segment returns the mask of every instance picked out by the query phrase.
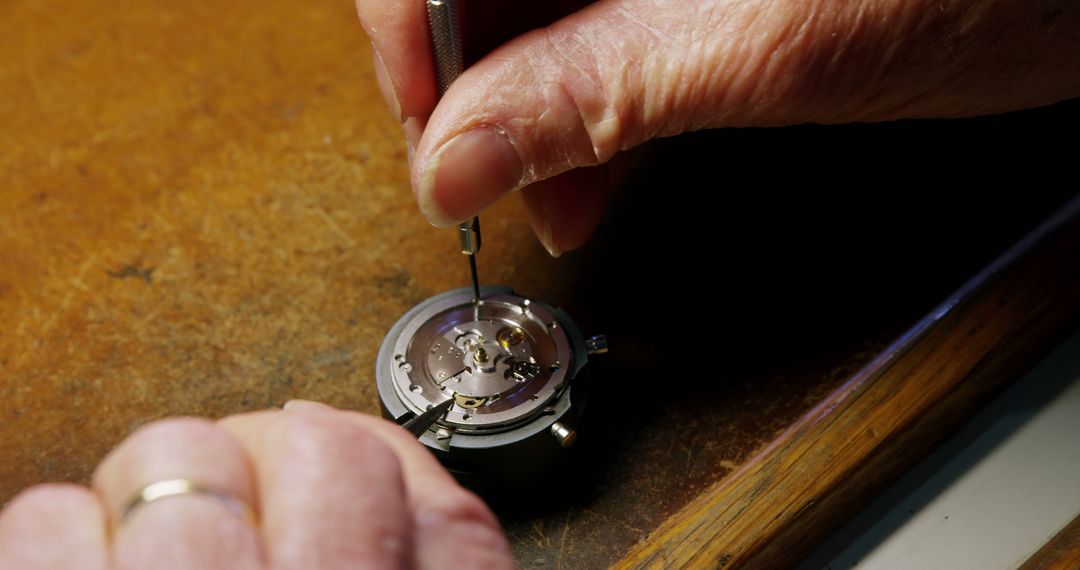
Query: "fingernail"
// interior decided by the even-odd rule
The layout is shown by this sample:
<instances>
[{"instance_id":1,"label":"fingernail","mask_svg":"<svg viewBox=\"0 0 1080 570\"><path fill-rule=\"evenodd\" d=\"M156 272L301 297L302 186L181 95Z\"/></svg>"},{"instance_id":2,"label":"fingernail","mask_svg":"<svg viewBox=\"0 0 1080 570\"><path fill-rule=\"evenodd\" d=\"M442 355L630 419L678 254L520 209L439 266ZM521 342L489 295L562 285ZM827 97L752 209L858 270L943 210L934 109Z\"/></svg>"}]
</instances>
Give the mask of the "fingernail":
<instances>
[{"instance_id":1,"label":"fingernail","mask_svg":"<svg viewBox=\"0 0 1080 570\"><path fill-rule=\"evenodd\" d=\"M401 114L401 107L394 88L393 83L386 68L384 61L373 43L372 49L374 64L373 64L376 80L382 94L387 105L390 109L394 117L400 122L404 120Z\"/></svg>"},{"instance_id":2,"label":"fingernail","mask_svg":"<svg viewBox=\"0 0 1080 570\"><path fill-rule=\"evenodd\" d=\"M505 133L495 127L478 127L456 136L440 148L429 162L422 176L418 198L421 210L431 223L441 227L450 226L470 218L505 193L517 188L520 184L524 169L518 154Z\"/></svg>"},{"instance_id":3,"label":"fingernail","mask_svg":"<svg viewBox=\"0 0 1080 570\"><path fill-rule=\"evenodd\" d=\"M543 246L553 258L557 258L561 256L562 252L554 242L553 228L549 218L545 217L540 231L538 236L540 241Z\"/></svg>"},{"instance_id":4,"label":"fingernail","mask_svg":"<svg viewBox=\"0 0 1080 570\"><path fill-rule=\"evenodd\" d=\"M282 407L285 411L301 412L327 410L332 410L333 408L323 403L312 401L299 399L295 399L286 402Z\"/></svg>"},{"instance_id":5,"label":"fingernail","mask_svg":"<svg viewBox=\"0 0 1080 570\"><path fill-rule=\"evenodd\" d=\"M411 117L402 122L403 130L406 138L410 167L415 153L416 146L418 145L423 133L424 125L417 117Z\"/></svg>"}]
</instances>

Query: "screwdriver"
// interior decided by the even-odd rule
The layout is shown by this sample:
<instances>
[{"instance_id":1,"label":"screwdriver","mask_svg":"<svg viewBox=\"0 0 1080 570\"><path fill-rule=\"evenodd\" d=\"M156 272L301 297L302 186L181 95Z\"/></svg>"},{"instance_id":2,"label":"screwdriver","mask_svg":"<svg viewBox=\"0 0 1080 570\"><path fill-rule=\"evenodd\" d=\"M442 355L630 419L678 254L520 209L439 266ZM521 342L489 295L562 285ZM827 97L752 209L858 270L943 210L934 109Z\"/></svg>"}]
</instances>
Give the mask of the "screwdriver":
<instances>
[{"instance_id":1,"label":"screwdriver","mask_svg":"<svg viewBox=\"0 0 1080 570\"><path fill-rule=\"evenodd\" d=\"M463 56L460 25L454 0L427 0L426 5L434 55L437 81L437 94L440 99L449 87L463 72ZM480 223L477 216L458 225L459 238L461 250L468 258L473 290L473 305L478 317L480 298L479 284L476 257L481 245Z\"/></svg>"}]
</instances>

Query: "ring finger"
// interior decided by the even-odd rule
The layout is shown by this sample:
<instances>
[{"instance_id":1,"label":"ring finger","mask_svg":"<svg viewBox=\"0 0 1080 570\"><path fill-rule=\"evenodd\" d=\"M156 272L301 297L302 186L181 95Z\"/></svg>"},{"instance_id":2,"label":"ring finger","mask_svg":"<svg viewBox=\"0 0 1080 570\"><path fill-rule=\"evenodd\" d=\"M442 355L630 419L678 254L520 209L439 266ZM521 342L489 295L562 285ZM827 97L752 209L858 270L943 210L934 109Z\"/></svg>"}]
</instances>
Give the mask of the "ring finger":
<instances>
[{"instance_id":1,"label":"ring finger","mask_svg":"<svg viewBox=\"0 0 1080 570\"><path fill-rule=\"evenodd\" d=\"M244 448L227 432L209 421L189 418L159 421L138 431L107 456L95 473L93 487L102 499L113 528L113 558L117 568L157 568L256 569L261 567L262 556L258 532L242 511L255 507L255 485Z\"/></svg>"}]
</instances>

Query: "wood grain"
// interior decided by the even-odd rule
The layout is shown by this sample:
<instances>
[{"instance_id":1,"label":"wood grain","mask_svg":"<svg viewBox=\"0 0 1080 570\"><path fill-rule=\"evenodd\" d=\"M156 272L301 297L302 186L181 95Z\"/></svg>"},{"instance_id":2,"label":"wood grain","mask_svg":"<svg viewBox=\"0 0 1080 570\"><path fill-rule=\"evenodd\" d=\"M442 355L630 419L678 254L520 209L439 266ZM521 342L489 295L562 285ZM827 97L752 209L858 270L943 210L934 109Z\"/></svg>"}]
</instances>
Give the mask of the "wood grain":
<instances>
[{"instance_id":1,"label":"wood grain","mask_svg":"<svg viewBox=\"0 0 1080 570\"><path fill-rule=\"evenodd\" d=\"M797 561L868 498L964 420L978 406L1032 364L1048 342L1075 325L1080 307L1080 198L980 274L755 457L671 518L628 554L619 567L738 567L757 568L784 567Z\"/></svg>"},{"instance_id":2,"label":"wood grain","mask_svg":"<svg viewBox=\"0 0 1080 570\"><path fill-rule=\"evenodd\" d=\"M167 415L219 416L280 405L292 397L305 397L378 414L373 377L374 355L384 334L399 316L422 298L467 284L468 268L456 252L453 232L433 228L419 215L408 184L406 148L399 126L384 107L371 70L370 48L349 0L271 3L243 0L220 5L159 1L125 3L13 1L0 7L0 217L0 381L0 502L33 482L85 480L104 453L139 425ZM517 202L511 199L486 216L481 271L489 282L531 285L530 293L558 297L563 273L534 240ZM510 260L519 260L536 272L517 271Z\"/></svg>"},{"instance_id":3,"label":"wood grain","mask_svg":"<svg viewBox=\"0 0 1080 570\"><path fill-rule=\"evenodd\" d=\"M452 231L432 228L419 216L408 185L406 148L398 125L385 109L372 73L370 51L350 0L235 1L213 5L156 0L104 3L93 0L11 0L0 4L0 345L0 503L29 485L49 481L86 482L101 456L139 425L167 415L219 416L276 406L299 396L374 414L379 409L372 378L378 344L395 320L419 300L468 282ZM961 195L910 191L931 179L940 187L979 187L1009 174L1048 189L1063 173L1046 166L1072 164L1072 148L1052 143L1074 133L1061 113L1034 111L1022 115L957 122L696 133L662 142L634 173L603 228L586 249L552 260L533 238L516 199L505 200L482 215L481 277L566 308L588 334L607 333L613 348L591 377L604 395L592 398L577 449L589 461L556 487L561 501L498 511L523 569L607 567L672 514L755 455L935 304L1058 205L1061 197L1022 188L972 201ZM672 370L669 346L655 332L669 330L715 343L715 376L687 376L655 406L636 401ZM682 300L701 296L717 300L704 320L697 310L642 310L647 299ZM970 148L995 170L973 170L954 156L956 147ZM733 180L756 175L753 191L737 192ZM723 279L702 283L702 268L722 268ZM661 241L653 230L655 220L671 220ZM915 154L907 141L932 130ZM804 188L836 188L832 193L806 193ZM868 179L882 188L866 193Z\"/></svg>"},{"instance_id":4,"label":"wood grain","mask_svg":"<svg viewBox=\"0 0 1080 570\"><path fill-rule=\"evenodd\" d=\"M1019 570L1075 570L1080 567L1080 515L1062 529L1044 545L1021 566Z\"/></svg>"}]
</instances>

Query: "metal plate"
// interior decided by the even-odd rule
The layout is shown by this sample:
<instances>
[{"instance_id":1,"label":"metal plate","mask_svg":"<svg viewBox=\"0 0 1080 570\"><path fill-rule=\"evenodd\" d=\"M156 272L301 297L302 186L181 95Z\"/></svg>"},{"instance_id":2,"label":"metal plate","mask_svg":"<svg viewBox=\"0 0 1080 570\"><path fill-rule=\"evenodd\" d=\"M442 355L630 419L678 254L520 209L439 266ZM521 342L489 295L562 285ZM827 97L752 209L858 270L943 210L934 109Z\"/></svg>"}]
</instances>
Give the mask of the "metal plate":
<instances>
[{"instance_id":1,"label":"metal plate","mask_svg":"<svg viewBox=\"0 0 1080 570\"><path fill-rule=\"evenodd\" d=\"M458 401L442 423L462 431L494 430L524 421L541 413L564 386L572 355L567 335L553 314L544 307L519 296L507 293L486 296L479 307L473 307L471 295L465 292L440 299L411 316L394 341L391 369L392 384L401 401L415 414L452 397Z\"/></svg>"}]
</instances>

